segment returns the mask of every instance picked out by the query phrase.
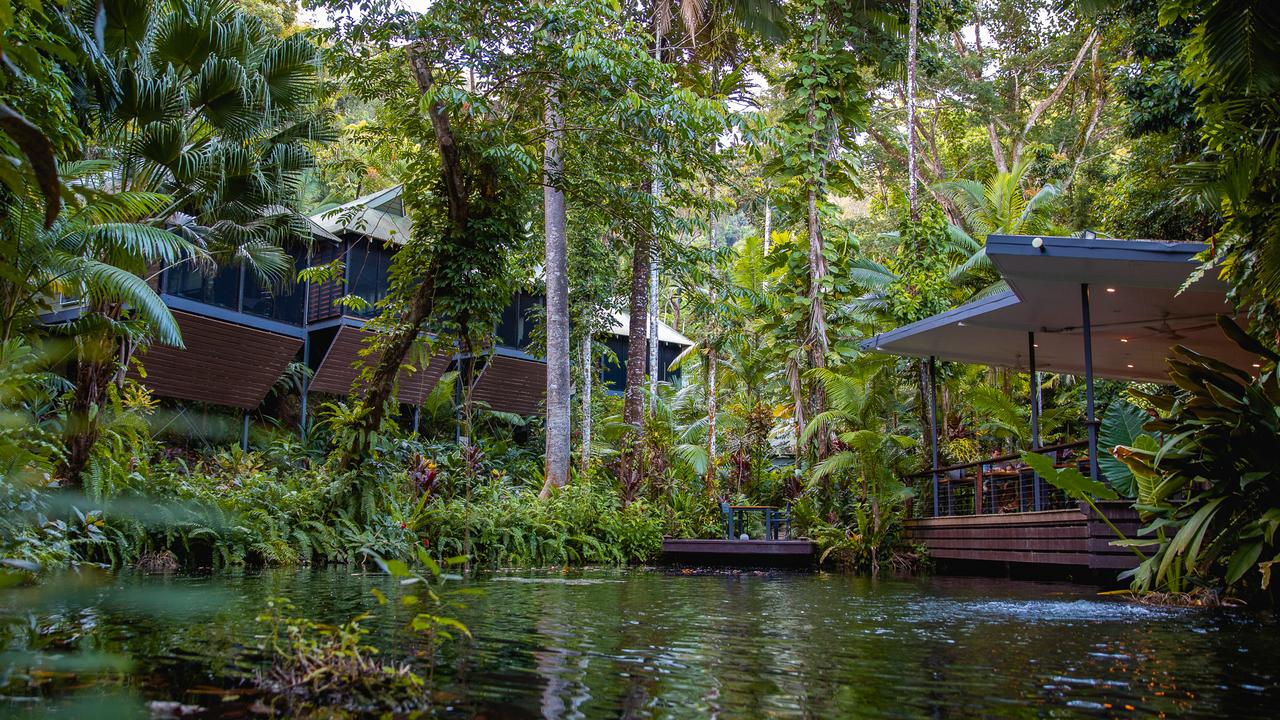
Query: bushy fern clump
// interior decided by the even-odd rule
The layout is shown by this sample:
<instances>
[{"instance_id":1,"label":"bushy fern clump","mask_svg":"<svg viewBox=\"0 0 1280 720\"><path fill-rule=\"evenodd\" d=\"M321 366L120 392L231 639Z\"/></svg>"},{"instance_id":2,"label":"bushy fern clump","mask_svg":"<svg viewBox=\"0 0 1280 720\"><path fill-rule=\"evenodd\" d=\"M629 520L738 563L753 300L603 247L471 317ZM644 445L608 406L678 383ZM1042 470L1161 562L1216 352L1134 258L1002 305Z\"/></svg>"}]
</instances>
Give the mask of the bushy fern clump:
<instances>
[{"instance_id":1,"label":"bushy fern clump","mask_svg":"<svg viewBox=\"0 0 1280 720\"><path fill-rule=\"evenodd\" d=\"M386 445L373 461L349 470L293 441L275 442L262 451L243 452L237 446L212 452L176 451L133 431L114 436L107 422L109 441L102 443L92 466L105 468L104 481L83 495L0 480L0 498L7 510L0 556L19 560L27 567L59 567L87 561L112 566L161 567L142 560L162 556L185 568L363 562L369 553L388 558L414 557L421 548L439 560L466 555L473 566L617 565L647 561L658 554L663 534L716 534L719 512L703 491L665 494L661 502L639 499L625 506L616 487L604 478L577 481L542 501L536 496L541 484L534 453L511 443L492 443L476 467L469 467L461 447L452 443L430 444L403 438Z\"/></svg>"},{"instance_id":2,"label":"bushy fern clump","mask_svg":"<svg viewBox=\"0 0 1280 720\"><path fill-rule=\"evenodd\" d=\"M609 489L595 488L587 484L567 486L542 503L536 499L534 491L493 480L475 493L470 501L460 497L434 502L425 507L421 532L433 552L442 556L467 555L480 565L499 567L604 564L622 564L645 561L655 556L661 547L663 519L651 504L641 499L623 508L619 494Z\"/></svg>"}]
</instances>

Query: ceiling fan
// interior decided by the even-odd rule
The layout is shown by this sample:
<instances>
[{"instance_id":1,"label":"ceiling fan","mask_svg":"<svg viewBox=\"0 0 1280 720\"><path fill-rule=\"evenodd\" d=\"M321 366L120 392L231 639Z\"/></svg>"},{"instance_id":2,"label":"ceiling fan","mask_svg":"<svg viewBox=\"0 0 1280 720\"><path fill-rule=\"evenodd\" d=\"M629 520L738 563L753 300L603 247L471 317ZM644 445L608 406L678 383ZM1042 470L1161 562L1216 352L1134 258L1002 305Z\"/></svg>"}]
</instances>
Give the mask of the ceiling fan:
<instances>
[{"instance_id":1,"label":"ceiling fan","mask_svg":"<svg viewBox=\"0 0 1280 720\"><path fill-rule=\"evenodd\" d=\"M1158 326L1143 325L1142 329L1150 331L1150 333L1133 337L1132 339L1144 339L1154 337L1164 337L1175 342L1186 339L1185 333L1196 332L1200 330L1211 328L1217 326L1215 321L1202 322L1197 324L1184 326L1180 328L1175 328L1169 324L1168 318L1164 317Z\"/></svg>"}]
</instances>

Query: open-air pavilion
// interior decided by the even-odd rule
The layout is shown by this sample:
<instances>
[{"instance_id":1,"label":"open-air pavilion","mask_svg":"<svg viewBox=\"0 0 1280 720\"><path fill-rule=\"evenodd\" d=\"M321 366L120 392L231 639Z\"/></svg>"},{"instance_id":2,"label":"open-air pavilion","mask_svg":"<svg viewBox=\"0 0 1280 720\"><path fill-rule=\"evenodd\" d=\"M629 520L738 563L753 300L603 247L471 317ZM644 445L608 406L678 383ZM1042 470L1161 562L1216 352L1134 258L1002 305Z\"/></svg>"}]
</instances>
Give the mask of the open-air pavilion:
<instances>
[{"instance_id":1,"label":"open-air pavilion","mask_svg":"<svg viewBox=\"0 0 1280 720\"><path fill-rule=\"evenodd\" d=\"M985 251L1009 289L863 341L864 350L926 359L932 375L938 360L1002 367L1030 373L1049 371L1083 377L1086 387L1086 440L1046 448L1039 440L1039 383L1031 382L1031 446L1100 480L1097 417L1094 389L1095 377L1168 383L1166 360L1173 346L1182 345L1248 370L1261 363L1230 342L1216 325L1216 315L1232 312L1225 285L1212 271L1192 278L1203 244L1076 237L992 236L988 236ZM1126 550L1110 546L1111 531L1085 509L1057 494L1011 455L941 468L938 463L937 400L935 391L931 401L932 468L909 478L918 493L909 532L930 547L931 556L944 560L988 561L1110 568L1131 566L1136 558ZM1126 533L1136 529L1137 519L1125 504L1105 507L1108 514Z\"/></svg>"}]
</instances>

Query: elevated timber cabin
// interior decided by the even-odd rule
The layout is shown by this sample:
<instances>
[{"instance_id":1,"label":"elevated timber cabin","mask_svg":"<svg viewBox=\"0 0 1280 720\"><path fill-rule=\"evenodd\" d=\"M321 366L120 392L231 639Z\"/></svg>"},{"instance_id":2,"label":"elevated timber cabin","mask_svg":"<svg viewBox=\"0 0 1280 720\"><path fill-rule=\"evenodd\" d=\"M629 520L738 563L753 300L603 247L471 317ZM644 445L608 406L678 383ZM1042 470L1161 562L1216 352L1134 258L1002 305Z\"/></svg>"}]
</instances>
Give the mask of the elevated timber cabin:
<instances>
[{"instance_id":1,"label":"elevated timber cabin","mask_svg":"<svg viewBox=\"0 0 1280 720\"><path fill-rule=\"evenodd\" d=\"M294 260L294 271L342 259L345 276L341 281L290 284L282 288L266 287L241 267L221 266L212 276L186 263L162 270L152 282L179 324L185 348L152 345L141 357L146 376L132 375L158 396L249 411L258 408L291 362L304 362L313 372L303 392L304 416L307 396L315 393L342 396L351 391L359 375L360 353L371 333L364 327L377 310L359 311L337 301L345 295L356 295L371 307L387 295L391 259L408 236L412 228L397 185L308 218L311 240L288 249ZM530 349L530 339L544 298L522 290L512 298L495 329L495 343L480 356L474 398L499 411L528 416L541 414L546 382L545 361ZM397 401L413 414L446 371L460 368L462 356L457 351L438 349L431 358L406 359L414 371L400 373ZM606 392L620 393L624 389L628 316L615 312L612 328L595 339L609 345L619 362L600 365ZM676 380L678 373L667 371L670 364L692 342L669 326L659 324L659 380ZM53 323L73 316L78 308L70 306L48 318Z\"/></svg>"}]
</instances>

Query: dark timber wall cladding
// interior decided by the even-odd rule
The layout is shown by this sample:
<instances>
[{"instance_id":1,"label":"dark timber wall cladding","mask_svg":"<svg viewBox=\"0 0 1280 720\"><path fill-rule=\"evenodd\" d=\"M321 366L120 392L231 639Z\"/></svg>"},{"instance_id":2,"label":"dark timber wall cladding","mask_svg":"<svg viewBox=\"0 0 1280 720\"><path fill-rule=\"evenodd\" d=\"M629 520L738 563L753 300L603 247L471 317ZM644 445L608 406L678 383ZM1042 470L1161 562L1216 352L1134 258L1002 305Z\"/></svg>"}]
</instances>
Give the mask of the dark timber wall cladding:
<instances>
[{"instance_id":1,"label":"dark timber wall cladding","mask_svg":"<svg viewBox=\"0 0 1280 720\"><path fill-rule=\"evenodd\" d=\"M142 382L157 395L247 409L256 408L304 343L299 339L184 312L172 311L181 330L185 350L154 344L140 357L147 377L142 378L131 370L130 376Z\"/></svg>"},{"instance_id":2,"label":"dark timber wall cladding","mask_svg":"<svg viewBox=\"0 0 1280 720\"><path fill-rule=\"evenodd\" d=\"M495 410L528 416L542 414L546 385L546 365L539 361L493 355L477 382L473 394L473 399L485 402Z\"/></svg>"},{"instance_id":3,"label":"dark timber wall cladding","mask_svg":"<svg viewBox=\"0 0 1280 720\"><path fill-rule=\"evenodd\" d=\"M907 520L907 534L913 540L926 545L932 557L943 560L983 561L1076 566L1094 568L1128 568L1136 565L1137 557L1127 548L1112 547L1109 543L1117 537L1087 506L1076 509L1021 513L1009 513ZM1137 514L1124 503L1106 503L1100 506L1108 516L1128 537L1135 537L1138 526Z\"/></svg>"},{"instance_id":4,"label":"dark timber wall cladding","mask_svg":"<svg viewBox=\"0 0 1280 720\"><path fill-rule=\"evenodd\" d=\"M367 338L372 336L372 332L344 325L338 331L316 370L309 387L311 391L344 396L349 392L360 371L357 363L362 360L360 353ZM419 406L446 370L450 358L444 355L436 355L431 360L425 371L410 372L402 370L398 379L398 402Z\"/></svg>"},{"instance_id":5,"label":"dark timber wall cladding","mask_svg":"<svg viewBox=\"0 0 1280 720\"><path fill-rule=\"evenodd\" d=\"M333 303L344 294L342 284L337 280L318 283L312 283L309 288L310 297L309 301L308 322L313 323L340 316L343 311ZM310 261L314 267L330 262L342 256L345 251L345 243L341 244L324 241L317 241Z\"/></svg>"}]
</instances>

